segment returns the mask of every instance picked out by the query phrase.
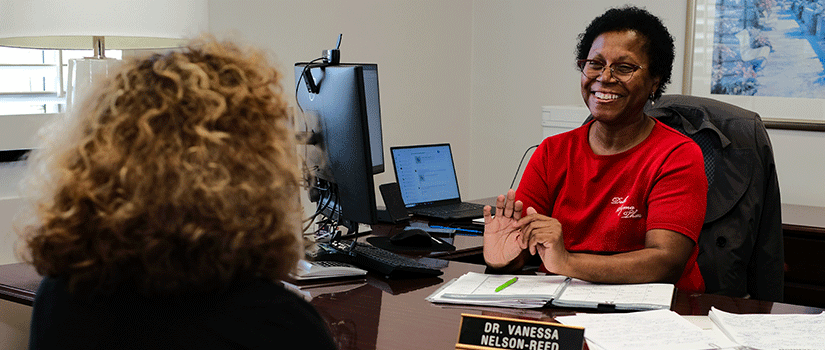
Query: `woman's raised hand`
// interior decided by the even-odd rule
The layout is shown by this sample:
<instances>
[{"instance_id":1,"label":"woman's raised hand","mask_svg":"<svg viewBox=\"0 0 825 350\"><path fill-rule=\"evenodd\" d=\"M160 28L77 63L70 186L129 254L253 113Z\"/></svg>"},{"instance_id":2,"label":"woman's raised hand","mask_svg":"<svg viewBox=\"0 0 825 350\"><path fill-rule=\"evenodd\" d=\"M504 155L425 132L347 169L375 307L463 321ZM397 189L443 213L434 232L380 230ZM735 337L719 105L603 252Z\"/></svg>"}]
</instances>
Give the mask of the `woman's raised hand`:
<instances>
[{"instance_id":1,"label":"woman's raised hand","mask_svg":"<svg viewBox=\"0 0 825 350\"><path fill-rule=\"evenodd\" d=\"M483 251L485 261L491 268L501 268L506 266L519 256L527 246L522 237L522 232L514 224L520 219L523 206L522 201L515 201L515 191L511 188L506 195L499 195L496 201L495 215L491 216L491 206L485 206L484 211L484 220L485 226L483 240L484 240Z\"/></svg>"}]
</instances>

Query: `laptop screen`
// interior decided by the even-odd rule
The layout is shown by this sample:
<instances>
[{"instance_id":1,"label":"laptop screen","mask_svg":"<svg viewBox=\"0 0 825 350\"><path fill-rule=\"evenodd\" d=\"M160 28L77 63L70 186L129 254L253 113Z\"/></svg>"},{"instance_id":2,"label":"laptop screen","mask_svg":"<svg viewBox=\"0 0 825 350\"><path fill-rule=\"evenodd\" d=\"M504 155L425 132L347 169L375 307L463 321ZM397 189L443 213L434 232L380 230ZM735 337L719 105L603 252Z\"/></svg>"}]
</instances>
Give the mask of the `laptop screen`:
<instances>
[{"instance_id":1,"label":"laptop screen","mask_svg":"<svg viewBox=\"0 0 825 350\"><path fill-rule=\"evenodd\" d=\"M404 203L408 207L424 205L446 200L460 200L456 174L449 144L426 145L397 147L390 148L396 177Z\"/></svg>"}]
</instances>

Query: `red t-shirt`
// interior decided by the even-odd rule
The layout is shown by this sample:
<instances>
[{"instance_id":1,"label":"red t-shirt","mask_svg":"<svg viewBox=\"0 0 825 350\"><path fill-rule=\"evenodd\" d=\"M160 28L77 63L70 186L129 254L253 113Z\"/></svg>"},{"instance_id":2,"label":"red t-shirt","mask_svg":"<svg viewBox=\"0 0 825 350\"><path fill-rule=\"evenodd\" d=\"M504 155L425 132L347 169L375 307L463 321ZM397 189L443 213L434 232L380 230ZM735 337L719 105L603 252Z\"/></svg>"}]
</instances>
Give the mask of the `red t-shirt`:
<instances>
[{"instance_id":1,"label":"red t-shirt","mask_svg":"<svg viewBox=\"0 0 825 350\"><path fill-rule=\"evenodd\" d=\"M524 208L533 207L541 214L555 218L561 222L566 250L581 252L624 252L645 248L645 233L652 229L666 229L680 233L697 242L705 216L707 183L701 150L691 139L657 121L650 135L637 146L619 154L605 156L595 155L588 143L588 133L591 123L570 131L545 139L530 159L517 190L516 199L524 202ZM704 292L704 283L696 260L699 248L696 244L676 287L682 290Z\"/></svg>"}]
</instances>

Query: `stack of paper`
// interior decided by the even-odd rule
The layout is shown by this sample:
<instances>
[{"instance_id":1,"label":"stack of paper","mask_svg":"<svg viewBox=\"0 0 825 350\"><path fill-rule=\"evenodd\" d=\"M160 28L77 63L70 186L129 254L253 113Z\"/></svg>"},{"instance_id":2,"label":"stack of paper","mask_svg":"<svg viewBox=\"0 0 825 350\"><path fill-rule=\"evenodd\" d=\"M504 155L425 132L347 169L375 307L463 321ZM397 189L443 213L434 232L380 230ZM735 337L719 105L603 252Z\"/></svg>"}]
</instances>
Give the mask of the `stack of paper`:
<instances>
[{"instance_id":1,"label":"stack of paper","mask_svg":"<svg viewBox=\"0 0 825 350\"><path fill-rule=\"evenodd\" d=\"M525 308L539 308L550 304L560 307L585 308L601 308L632 310L669 309L675 287L671 284L635 284L617 285L595 284L563 276L509 275L490 275L471 272L449 282L426 299L432 302ZM514 278L518 281L503 288L498 288Z\"/></svg>"},{"instance_id":2,"label":"stack of paper","mask_svg":"<svg viewBox=\"0 0 825 350\"><path fill-rule=\"evenodd\" d=\"M563 324L584 327L586 339L590 349L621 350L631 349L638 350L657 350L661 349L678 350L731 349L736 348L736 344L726 339L721 334L717 335L703 330L672 311L666 310L653 310L628 313L598 314L579 314L571 316L558 316L554 318Z\"/></svg>"},{"instance_id":3,"label":"stack of paper","mask_svg":"<svg viewBox=\"0 0 825 350\"><path fill-rule=\"evenodd\" d=\"M432 302L444 303L510 307L519 308L539 308L544 306L553 299L564 285L567 278L563 276L544 276L526 275L522 276L506 275L492 275L470 272L449 282L426 299ZM518 281L497 292L495 290L514 277L518 277Z\"/></svg>"},{"instance_id":4,"label":"stack of paper","mask_svg":"<svg viewBox=\"0 0 825 350\"><path fill-rule=\"evenodd\" d=\"M713 308L709 313L710 319L733 341L741 345L760 350L783 349L825 350L825 313L808 315L802 314L732 314Z\"/></svg>"}]
</instances>

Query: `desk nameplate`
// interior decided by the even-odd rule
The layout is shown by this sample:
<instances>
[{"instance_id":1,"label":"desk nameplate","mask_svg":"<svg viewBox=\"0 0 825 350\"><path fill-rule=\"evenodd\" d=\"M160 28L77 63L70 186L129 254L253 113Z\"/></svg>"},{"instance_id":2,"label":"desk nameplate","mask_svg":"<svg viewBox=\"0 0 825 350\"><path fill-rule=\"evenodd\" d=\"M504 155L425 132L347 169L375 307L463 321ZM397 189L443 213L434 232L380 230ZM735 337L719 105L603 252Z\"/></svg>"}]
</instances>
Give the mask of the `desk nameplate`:
<instances>
[{"instance_id":1,"label":"desk nameplate","mask_svg":"<svg viewBox=\"0 0 825 350\"><path fill-rule=\"evenodd\" d=\"M462 319L456 349L483 350L501 349L540 350L581 350L584 343L584 328L540 321L501 317L466 314L462 314Z\"/></svg>"}]
</instances>

